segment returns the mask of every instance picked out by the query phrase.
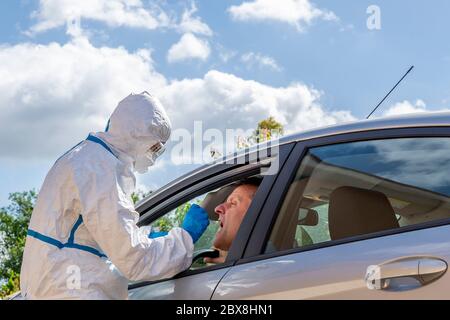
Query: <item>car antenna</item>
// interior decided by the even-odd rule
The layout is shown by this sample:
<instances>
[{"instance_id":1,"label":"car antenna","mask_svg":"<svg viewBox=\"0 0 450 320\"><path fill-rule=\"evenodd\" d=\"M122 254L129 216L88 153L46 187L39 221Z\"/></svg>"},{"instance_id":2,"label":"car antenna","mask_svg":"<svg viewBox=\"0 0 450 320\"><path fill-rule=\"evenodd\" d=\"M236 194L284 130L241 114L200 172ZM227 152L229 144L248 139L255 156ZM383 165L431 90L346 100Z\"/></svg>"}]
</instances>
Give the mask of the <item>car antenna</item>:
<instances>
[{"instance_id":1,"label":"car antenna","mask_svg":"<svg viewBox=\"0 0 450 320\"><path fill-rule=\"evenodd\" d=\"M366 118L366 119L370 119L369 118L376 110L384 101L395 89L400 83L414 67L413 64L403 76L395 85L384 97L372 111Z\"/></svg>"}]
</instances>

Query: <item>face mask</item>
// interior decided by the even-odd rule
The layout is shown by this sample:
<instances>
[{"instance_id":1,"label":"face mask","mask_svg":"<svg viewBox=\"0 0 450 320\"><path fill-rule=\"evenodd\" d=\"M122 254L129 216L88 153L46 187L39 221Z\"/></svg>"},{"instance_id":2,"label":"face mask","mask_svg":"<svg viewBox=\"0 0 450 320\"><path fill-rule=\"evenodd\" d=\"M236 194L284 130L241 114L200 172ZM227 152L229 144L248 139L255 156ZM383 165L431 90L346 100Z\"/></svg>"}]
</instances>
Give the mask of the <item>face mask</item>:
<instances>
[{"instance_id":1,"label":"face mask","mask_svg":"<svg viewBox=\"0 0 450 320\"><path fill-rule=\"evenodd\" d=\"M142 174L147 172L149 167L153 165L158 157L164 153L165 149L164 145L162 143L158 143L154 145L153 145L147 152L142 155L138 156L135 162L134 169L135 167L136 172Z\"/></svg>"}]
</instances>

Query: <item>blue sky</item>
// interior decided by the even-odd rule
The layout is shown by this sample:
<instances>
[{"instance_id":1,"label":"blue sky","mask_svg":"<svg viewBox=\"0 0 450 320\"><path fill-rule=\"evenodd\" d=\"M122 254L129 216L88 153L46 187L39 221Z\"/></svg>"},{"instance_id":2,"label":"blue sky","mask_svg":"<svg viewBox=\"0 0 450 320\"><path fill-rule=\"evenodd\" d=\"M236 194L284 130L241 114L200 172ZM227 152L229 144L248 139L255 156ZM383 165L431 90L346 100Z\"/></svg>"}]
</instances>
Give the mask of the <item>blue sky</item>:
<instances>
[{"instance_id":1,"label":"blue sky","mask_svg":"<svg viewBox=\"0 0 450 320\"><path fill-rule=\"evenodd\" d=\"M47 171L58 156L92 131L101 130L118 101L130 92L149 90L161 97L175 128L185 128L192 131L194 121L202 120L205 128L251 128L269 115L275 116L291 132L317 126L364 118L411 64L416 67L375 115L380 116L416 111L431 111L447 109L450 103L450 43L445 39L450 23L446 16L450 9L450 2L444 0L424 1L304 0L168 1L124 0L66 1L5 0L0 2L0 119L3 150L0 154L0 206L8 205L7 193L40 187ZM141 188L153 189L164 184L196 166L174 164L170 152L166 152L159 165L138 180ZM366 11L370 5L379 6L381 29L369 30L366 23L369 15ZM80 25L71 29L67 24L72 9L76 11ZM297 12L281 10L280 6L298 8Z\"/></svg>"}]
</instances>

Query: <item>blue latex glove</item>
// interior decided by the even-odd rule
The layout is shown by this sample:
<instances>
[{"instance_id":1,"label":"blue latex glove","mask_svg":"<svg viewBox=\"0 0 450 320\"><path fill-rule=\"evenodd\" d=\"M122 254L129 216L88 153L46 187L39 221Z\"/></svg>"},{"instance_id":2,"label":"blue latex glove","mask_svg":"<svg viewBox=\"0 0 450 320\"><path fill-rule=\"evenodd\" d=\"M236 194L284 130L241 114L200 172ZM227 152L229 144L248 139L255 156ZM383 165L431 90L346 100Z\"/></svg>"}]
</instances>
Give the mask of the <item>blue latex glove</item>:
<instances>
[{"instance_id":1,"label":"blue latex glove","mask_svg":"<svg viewBox=\"0 0 450 320\"><path fill-rule=\"evenodd\" d=\"M165 236L169 233L168 232L162 231L154 232L156 231L151 231L151 232L148 236L148 238L152 238L151 239Z\"/></svg>"},{"instance_id":2,"label":"blue latex glove","mask_svg":"<svg viewBox=\"0 0 450 320\"><path fill-rule=\"evenodd\" d=\"M209 225L209 220L207 212L203 208L196 204L192 204L188 212L187 212L181 227L185 230L190 234L192 238L194 243L199 239Z\"/></svg>"}]
</instances>

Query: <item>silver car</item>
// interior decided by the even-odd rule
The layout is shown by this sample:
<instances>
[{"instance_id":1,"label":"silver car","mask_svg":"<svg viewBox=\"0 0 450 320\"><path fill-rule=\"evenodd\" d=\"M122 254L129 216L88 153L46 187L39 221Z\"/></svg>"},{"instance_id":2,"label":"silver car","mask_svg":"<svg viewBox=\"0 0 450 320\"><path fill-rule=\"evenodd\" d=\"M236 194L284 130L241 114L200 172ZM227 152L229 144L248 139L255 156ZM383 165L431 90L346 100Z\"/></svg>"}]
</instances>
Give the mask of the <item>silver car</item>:
<instances>
[{"instance_id":1,"label":"silver car","mask_svg":"<svg viewBox=\"0 0 450 320\"><path fill-rule=\"evenodd\" d=\"M248 177L258 177L262 181L228 253L225 263L213 265L203 263L203 257L210 255L214 234L218 227L212 205L208 210L212 221L207 231L197 244L195 260L191 268L172 278L153 282L132 283L129 287L129 299L443 299L450 299L450 275L446 274L450 253L450 112L379 119L329 127L285 137L275 145L230 156L186 175L162 188L139 204L138 210L141 214L139 224L161 226L161 221L173 221L189 203L206 201L219 203L227 186Z\"/></svg>"}]
</instances>

